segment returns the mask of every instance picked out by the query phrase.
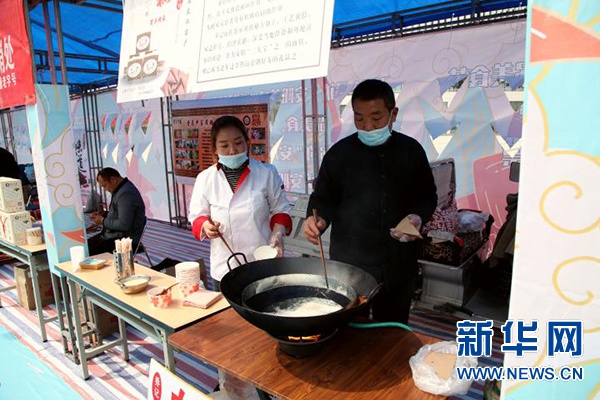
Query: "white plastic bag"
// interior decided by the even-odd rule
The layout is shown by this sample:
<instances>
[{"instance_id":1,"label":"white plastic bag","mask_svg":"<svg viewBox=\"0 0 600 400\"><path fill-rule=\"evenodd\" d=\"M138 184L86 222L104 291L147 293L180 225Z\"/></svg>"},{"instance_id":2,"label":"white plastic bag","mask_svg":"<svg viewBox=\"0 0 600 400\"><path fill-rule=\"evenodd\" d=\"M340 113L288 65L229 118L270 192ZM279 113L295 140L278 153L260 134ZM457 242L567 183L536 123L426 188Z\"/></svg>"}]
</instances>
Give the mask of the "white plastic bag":
<instances>
[{"instance_id":1,"label":"white plastic bag","mask_svg":"<svg viewBox=\"0 0 600 400\"><path fill-rule=\"evenodd\" d=\"M445 380L439 377L431 366L424 361L427 356L430 352L434 352L452 354L457 354L458 348L456 342L447 341L422 346L416 355L412 356L409 361L412 372L414 383L419 389L432 394L448 396L463 394L467 393L474 379L459 379L456 371L456 367L477 367L477 357L458 357L452 373L449 378Z\"/></svg>"},{"instance_id":2,"label":"white plastic bag","mask_svg":"<svg viewBox=\"0 0 600 400\"><path fill-rule=\"evenodd\" d=\"M221 393L217 394L217 398L220 400L260 400L256 388L252 385L243 381L235 376L224 371L225 370L218 369L218 374ZM214 400L216 398L211 395Z\"/></svg>"},{"instance_id":3,"label":"white plastic bag","mask_svg":"<svg viewBox=\"0 0 600 400\"><path fill-rule=\"evenodd\" d=\"M490 214L486 212L480 212L468 210L459 210L458 215L458 232L461 233L476 232L480 232L484 230L488 219Z\"/></svg>"}]
</instances>

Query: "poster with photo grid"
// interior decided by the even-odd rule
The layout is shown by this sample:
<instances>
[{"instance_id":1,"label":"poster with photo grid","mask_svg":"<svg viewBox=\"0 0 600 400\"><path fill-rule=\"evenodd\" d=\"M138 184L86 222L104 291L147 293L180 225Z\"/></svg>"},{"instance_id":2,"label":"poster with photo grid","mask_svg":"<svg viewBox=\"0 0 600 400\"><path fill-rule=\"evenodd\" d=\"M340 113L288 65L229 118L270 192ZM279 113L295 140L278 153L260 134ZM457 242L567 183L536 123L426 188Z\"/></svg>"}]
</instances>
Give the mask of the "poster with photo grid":
<instances>
[{"instance_id":1,"label":"poster with photo grid","mask_svg":"<svg viewBox=\"0 0 600 400\"><path fill-rule=\"evenodd\" d=\"M249 140L249 157L264 162L269 162L269 137L268 104L254 104L252 105L222 106L216 107L181 109L172 111L173 121L173 139L172 147L173 151L174 173L179 176L193 177L216 162L216 157L212 151L210 134L213 122L218 118L225 115L232 115L238 118L243 122L247 129Z\"/></svg>"}]
</instances>

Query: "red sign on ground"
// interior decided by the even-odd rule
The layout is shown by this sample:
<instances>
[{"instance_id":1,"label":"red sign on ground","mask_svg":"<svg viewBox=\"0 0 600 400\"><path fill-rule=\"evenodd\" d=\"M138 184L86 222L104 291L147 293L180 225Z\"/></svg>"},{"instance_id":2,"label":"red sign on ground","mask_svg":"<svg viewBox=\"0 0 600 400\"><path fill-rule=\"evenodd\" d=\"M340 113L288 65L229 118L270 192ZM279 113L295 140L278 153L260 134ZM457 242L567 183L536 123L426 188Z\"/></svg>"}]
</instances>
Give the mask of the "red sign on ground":
<instances>
[{"instance_id":1,"label":"red sign on ground","mask_svg":"<svg viewBox=\"0 0 600 400\"><path fill-rule=\"evenodd\" d=\"M0 24L0 109L23 105L34 105L36 101L31 62L31 55L29 42L26 29L22 0L0 0L0 9L2 13L2 24Z\"/></svg>"}]
</instances>

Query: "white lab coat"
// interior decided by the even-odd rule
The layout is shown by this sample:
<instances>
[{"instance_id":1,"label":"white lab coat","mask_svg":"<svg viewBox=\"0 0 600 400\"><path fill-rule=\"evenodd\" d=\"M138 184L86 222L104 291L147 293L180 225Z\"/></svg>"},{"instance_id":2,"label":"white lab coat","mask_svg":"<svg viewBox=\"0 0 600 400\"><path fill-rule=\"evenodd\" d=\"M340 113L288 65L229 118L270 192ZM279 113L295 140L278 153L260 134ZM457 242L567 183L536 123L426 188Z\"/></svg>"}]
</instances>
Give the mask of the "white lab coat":
<instances>
[{"instance_id":1,"label":"white lab coat","mask_svg":"<svg viewBox=\"0 0 600 400\"><path fill-rule=\"evenodd\" d=\"M257 247L267 244L271 233L270 226L270 219L274 214L291 212L291 207L284 193L282 180L274 166L250 159L249 166L250 172L245 178L234 195L222 170L217 168L216 164L203 171L197 176L191 199L188 219L192 222L200 216L210 216L214 222L221 222L220 231L234 252L241 252L246 255L248 262L254 261L253 252ZM228 271L227 260L231 254L221 239L211 239L210 258L210 270L212 278L220 281ZM239 266L233 258L230 262L232 268ZM242 257L237 257L243 262Z\"/></svg>"}]
</instances>

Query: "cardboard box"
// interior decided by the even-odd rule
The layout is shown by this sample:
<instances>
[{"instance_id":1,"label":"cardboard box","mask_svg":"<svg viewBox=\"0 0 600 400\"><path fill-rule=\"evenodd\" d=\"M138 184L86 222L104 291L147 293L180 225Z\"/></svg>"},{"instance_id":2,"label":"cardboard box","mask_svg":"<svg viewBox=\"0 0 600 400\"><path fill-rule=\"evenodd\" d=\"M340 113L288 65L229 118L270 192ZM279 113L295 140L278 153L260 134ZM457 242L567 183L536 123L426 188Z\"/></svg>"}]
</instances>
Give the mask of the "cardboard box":
<instances>
[{"instance_id":1,"label":"cardboard box","mask_svg":"<svg viewBox=\"0 0 600 400\"><path fill-rule=\"evenodd\" d=\"M32 227L32 223L30 213L27 211L12 213L7 213L0 210L0 238L5 241L19 246L27 244L27 235L26 230Z\"/></svg>"},{"instance_id":2,"label":"cardboard box","mask_svg":"<svg viewBox=\"0 0 600 400\"><path fill-rule=\"evenodd\" d=\"M18 303L22 306L30 310L34 310L36 308L33 289L33 283L29 274L30 266L25 265L14 266L14 272L17 289ZM44 270L42 271L38 271L38 281L40 290L40 294L42 306L50 304L54 302L54 296L50 270Z\"/></svg>"},{"instance_id":3,"label":"cardboard box","mask_svg":"<svg viewBox=\"0 0 600 400\"><path fill-rule=\"evenodd\" d=\"M118 331L118 318L109 312L98 306L95 306L97 320L94 319L94 315L92 309L92 303L86 300L86 301L80 301L78 306L81 322L87 322L89 327L96 326L101 337L106 337ZM78 300L80 297L80 286L77 285L76 293ZM94 334L92 341L94 342L98 341ZM84 302L87 312L84 312Z\"/></svg>"},{"instance_id":4,"label":"cardboard box","mask_svg":"<svg viewBox=\"0 0 600 400\"><path fill-rule=\"evenodd\" d=\"M99 332L102 337L106 337L118 331L118 318L114 315L98 306L96 306L96 315L97 319L94 322Z\"/></svg>"},{"instance_id":5,"label":"cardboard box","mask_svg":"<svg viewBox=\"0 0 600 400\"><path fill-rule=\"evenodd\" d=\"M25 211L24 197L21 182L20 180L6 177L0 177L0 210L9 213Z\"/></svg>"}]
</instances>

